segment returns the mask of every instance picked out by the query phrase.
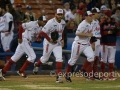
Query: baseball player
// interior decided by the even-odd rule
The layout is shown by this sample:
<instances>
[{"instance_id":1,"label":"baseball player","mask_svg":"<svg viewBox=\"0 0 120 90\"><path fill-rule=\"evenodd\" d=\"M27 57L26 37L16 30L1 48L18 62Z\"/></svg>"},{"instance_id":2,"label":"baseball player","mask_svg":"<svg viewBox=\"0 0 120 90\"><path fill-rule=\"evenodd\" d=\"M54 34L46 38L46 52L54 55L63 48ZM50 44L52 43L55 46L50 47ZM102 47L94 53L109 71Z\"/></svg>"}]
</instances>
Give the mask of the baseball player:
<instances>
[{"instance_id":1,"label":"baseball player","mask_svg":"<svg viewBox=\"0 0 120 90\"><path fill-rule=\"evenodd\" d=\"M76 32L76 36L72 45L72 47L71 56L68 62L68 65L66 69L66 74L65 78L67 82L72 82L70 77L69 74L70 71L72 66L74 65L82 52L84 53L87 58L86 63L87 61L87 66L85 70L86 70L86 72L90 73L92 70L92 64L94 60L94 53L92 49L89 41L91 36L93 36L92 31L91 23L92 21L92 13L89 11L88 10L85 14L85 20L82 21L79 25ZM91 79L89 76L87 77Z\"/></svg>"},{"instance_id":2,"label":"baseball player","mask_svg":"<svg viewBox=\"0 0 120 90\"><path fill-rule=\"evenodd\" d=\"M1 11L2 15L0 18L0 25L1 39L1 43L3 47L3 50L6 52L10 52L10 44L13 38L13 31L14 27L13 18L12 14L11 14L8 12L6 12L6 8L5 7L1 7ZM9 60L11 58L8 56L7 55L6 60Z\"/></svg>"},{"instance_id":3,"label":"baseball player","mask_svg":"<svg viewBox=\"0 0 120 90\"><path fill-rule=\"evenodd\" d=\"M62 46L64 46L64 40L63 33L65 22L66 21L62 20L63 16L63 10L59 8L56 10L56 12L55 17L49 20L43 28L41 33L44 38L43 47L44 45L43 50L43 56L37 61L39 62L35 62L34 66L33 73L37 73L38 71L39 66L43 63L46 63L48 60L52 52L53 52L56 59L56 70L57 68L56 72L57 76L56 77L56 83L62 83L61 77L60 75L62 68L62 61L63 63L62 54ZM58 39L54 44L51 34L54 32L56 32L54 31L58 32L59 36L58 34Z\"/></svg>"},{"instance_id":4,"label":"baseball player","mask_svg":"<svg viewBox=\"0 0 120 90\"><path fill-rule=\"evenodd\" d=\"M105 19L104 21L100 23L101 31L100 30L101 34L101 43L102 47L101 56L101 65L102 79L104 80L108 80L106 79L111 80L116 80L115 76L114 75L114 71L113 71L115 60L116 44L116 39L117 31L116 33L114 32L118 29L115 27L119 27L116 23L115 21L110 18L111 16L111 12L110 10L106 10L105 12L104 10ZM104 71L105 73L105 68L107 61L108 59L109 74L108 78L107 76L105 76Z\"/></svg>"},{"instance_id":5,"label":"baseball player","mask_svg":"<svg viewBox=\"0 0 120 90\"><path fill-rule=\"evenodd\" d=\"M19 45L18 45L14 55L13 55L9 61L2 70L2 74L5 74L9 69L12 65L14 63L18 61L25 52L28 56L27 60L26 61L19 71L16 72L21 76L25 78L27 78L27 77L24 71L25 71L30 64L33 63L36 57L35 53L33 49L30 45L30 42L32 42L36 40L37 37L38 39L39 35L40 31L41 31L43 26L44 26L45 23L44 20L46 21L46 20L45 16L40 16L37 21L33 21L26 23L22 23L24 24L20 25L19 30L19 40L18 38Z\"/></svg>"},{"instance_id":6,"label":"baseball player","mask_svg":"<svg viewBox=\"0 0 120 90\"><path fill-rule=\"evenodd\" d=\"M100 25L98 19L100 15L99 12L100 14L100 10L97 8L93 8L92 10L93 16L92 17L93 19L91 24L92 26L92 28L93 32L92 30L93 36L94 36L98 39L97 40L96 42L91 42L91 44L93 47L94 50L95 48L94 53L95 55L93 67L93 71L95 74L98 70L98 65L97 67L98 63L99 59L100 59L99 55L101 51L100 38L101 38L100 29ZM85 62L81 69L81 71L84 71L86 67L87 63L86 65L87 62ZM99 76L95 76L96 80L98 77Z\"/></svg>"}]
</instances>

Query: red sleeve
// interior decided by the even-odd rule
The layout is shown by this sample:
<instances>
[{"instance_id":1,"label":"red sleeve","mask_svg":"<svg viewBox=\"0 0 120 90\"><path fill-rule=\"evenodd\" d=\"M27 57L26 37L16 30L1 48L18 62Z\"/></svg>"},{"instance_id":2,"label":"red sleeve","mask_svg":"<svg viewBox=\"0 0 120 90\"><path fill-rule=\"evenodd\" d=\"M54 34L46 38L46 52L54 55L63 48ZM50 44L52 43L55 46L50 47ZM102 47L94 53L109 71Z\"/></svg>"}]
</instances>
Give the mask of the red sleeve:
<instances>
[{"instance_id":1,"label":"red sleeve","mask_svg":"<svg viewBox=\"0 0 120 90\"><path fill-rule=\"evenodd\" d=\"M108 35L108 31L104 31L104 22L101 22L100 25L100 31L102 36Z\"/></svg>"},{"instance_id":2,"label":"red sleeve","mask_svg":"<svg viewBox=\"0 0 120 90\"><path fill-rule=\"evenodd\" d=\"M39 36L43 36L45 38L49 41L50 41L50 37L45 33L44 33L42 30L39 35Z\"/></svg>"},{"instance_id":3,"label":"red sleeve","mask_svg":"<svg viewBox=\"0 0 120 90\"><path fill-rule=\"evenodd\" d=\"M22 39L22 34L25 30L23 28L21 24L19 27L18 35L19 33L19 39Z\"/></svg>"}]
</instances>

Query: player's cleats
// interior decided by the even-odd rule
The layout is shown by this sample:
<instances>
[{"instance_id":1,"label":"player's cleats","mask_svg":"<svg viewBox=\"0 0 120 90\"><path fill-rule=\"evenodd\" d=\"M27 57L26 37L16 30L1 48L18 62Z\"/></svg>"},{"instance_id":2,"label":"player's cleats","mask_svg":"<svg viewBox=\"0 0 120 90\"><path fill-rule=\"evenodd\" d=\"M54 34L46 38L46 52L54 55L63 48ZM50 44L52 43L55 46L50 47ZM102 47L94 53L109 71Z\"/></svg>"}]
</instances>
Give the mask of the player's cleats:
<instances>
[{"instance_id":1,"label":"player's cleats","mask_svg":"<svg viewBox=\"0 0 120 90\"><path fill-rule=\"evenodd\" d=\"M69 75L67 74L66 73L65 78L67 82L72 82L72 81Z\"/></svg>"},{"instance_id":2,"label":"player's cleats","mask_svg":"<svg viewBox=\"0 0 120 90\"><path fill-rule=\"evenodd\" d=\"M40 67L36 66L37 61L36 63L35 61L34 65L33 74L38 74L39 68Z\"/></svg>"},{"instance_id":3,"label":"player's cleats","mask_svg":"<svg viewBox=\"0 0 120 90\"><path fill-rule=\"evenodd\" d=\"M63 83L62 78L61 76L56 76L56 83Z\"/></svg>"},{"instance_id":4,"label":"player's cleats","mask_svg":"<svg viewBox=\"0 0 120 90\"><path fill-rule=\"evenodd\" d=\"M86 81L92 81L96 79L92 77L88 77L87 76Z\"/></svg>"},{"instance_id":5,"label":"player's cleats","mask_svg":"<svg viewBox=\"0 0 120 90\"><path fill-rule=\"evenodd\" d=\"M103 75L102 80L106 81L104 80L108 80L108 78L104 76Z\"/></svg>"},{"instance_id":6,"label":"player's cleats","mask_svg":"<svg viewBox=\"0 0 120 90\"><path fill-rule=\"evenodd\" d=\"M5 80L5 77L3 75L2 69L0 69L0 81Z\"/></svg>"},{"instance_id":7,"label":"player's cleats","mask_svg":"<svg viewBox=\"0 0 120 90\"><path fill-rule=\"evenodd\" d=\"M17 71L17 74L24 78L28 78L26 74L23 72Z\"/></svg>"},{"instance_id":8,"label":"player's cleats","mask_svg":"<svg viewBox=\"0 0 120 90\"><path fill-rule=\"evenodd\" d=\"M113 81L117 79L116 77L111 76L107 79L112 81L113 79Z\"/></svg>"}]
</instances>

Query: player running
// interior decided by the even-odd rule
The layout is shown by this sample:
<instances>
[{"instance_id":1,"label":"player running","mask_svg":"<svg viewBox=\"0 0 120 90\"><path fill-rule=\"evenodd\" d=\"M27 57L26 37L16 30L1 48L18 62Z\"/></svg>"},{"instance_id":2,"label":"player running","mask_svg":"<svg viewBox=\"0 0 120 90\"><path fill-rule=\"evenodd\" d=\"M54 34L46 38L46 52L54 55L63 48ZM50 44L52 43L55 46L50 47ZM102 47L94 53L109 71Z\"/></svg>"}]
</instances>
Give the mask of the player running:
<instances>
[{"instance_id":1,"label":"player running","mask_svg":"<svg viewBox=\"0 0 120 90\"><path fill-rule=\"evenodd\" d=\"M1 71L0 69L0 74L5 74L10 68L13 64L19 60L24 53L25 53L29 56L28 57L26 61L22 67L21 67L19 71L16 72L21 76L25 78L27 78L27 76L24 71L25 71L30 64L33 63L36 58L36 57L35 53L33 49L30 45L30 42L32 42L36 40L36 38L40 37L39 36L40 30L41 32L43 25L44 27L45 22L43 21L47 21L46 20L45 16L40 16L37 21L33 21L26 23L22 23L24 24L20 25L19 30L19 40L18 38L19 45L18 45L14 55L13 55L9 61Z\"/></svg>"},{"instance_id":2,"label":"player running","mask_svg":"<svg viewBox=\"0 0 120 90\"><path fill-rule=\"evenodd\" d=\"M70 79L69 73L71 69L71 68L76 62L82 52L84 53L87 58L86 63L87 61L87 67L85 69L87 73L90 73L91 72L93 68L92 67L93 65L92 64L94 60L94 53L92 49L89 40L90 42L90 37L93 36L92 32L92 28L91 24L92 20L92 13L89 11L88 10L85 14L85 20L82 21L79 25L76 32L76 36L72 45L71 57L70 58L68 62L68 65L66 69L66 73L65 71L66 75L65 78L67 82L72 82L71 77ZM88 78L92 78L90 77L88 76Z\"/></svg>"},{"instance_id":3,"label":"player running","mask_svg":"<svg viewBox=\"0 0 120 90\"><path fill-rule=\"evenodd\" d=\"M41 34L45 39L44 38L43 47L44 45L43 50L43 56L36 62L35 62L34 66L33 73L38 73L38 69L39 67L42 63L46 63L48 60L52 52L53 52L54 55L56 59L56 70L57 68L56 75L57 73L56 79L56 83L62 83L63 81L61 80L61 76L59 74L61 73L62 67L62 61L63 63L62 54L62 46L64 46L64 41L63 32L65 24L65 22L66 21L62 20L63 16L63 10L59 8L58 8L56 12L55 17L49 20L43 28ZM56 36L54 34L52 35L53 32L57 33L58 31L58 36L56 33ZM54 38L51 37L56 37L56 42L55 40L54 42Z\"/></svg>"}]
</instances>

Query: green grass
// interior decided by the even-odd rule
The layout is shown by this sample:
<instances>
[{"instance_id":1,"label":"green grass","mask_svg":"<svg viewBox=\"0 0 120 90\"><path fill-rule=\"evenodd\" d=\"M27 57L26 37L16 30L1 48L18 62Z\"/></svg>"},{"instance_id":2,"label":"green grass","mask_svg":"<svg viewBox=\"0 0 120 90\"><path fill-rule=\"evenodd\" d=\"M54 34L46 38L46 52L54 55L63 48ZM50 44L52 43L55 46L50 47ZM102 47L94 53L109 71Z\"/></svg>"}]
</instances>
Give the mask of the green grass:
<instances>
[{"instance_id":1,"label":"green grass","mask_svg":"<svg viewBox=\"0 0 120 90\"><path fill-rule=\"evenodd\" d=\"M72 78L73 82L71 83L66 82L63 78L64 83L58 84L59 83L55 83L55 77L46 76L40 75L29 75L29 78L27 79L21 78L23 77L15 76L8 76L6 77L6 81L0 81L0 90L120 90L120 78L116 79L118 80L112 81L87 81L83 78L80 78L76 77Z\"/></svg>"}]
</instances>

